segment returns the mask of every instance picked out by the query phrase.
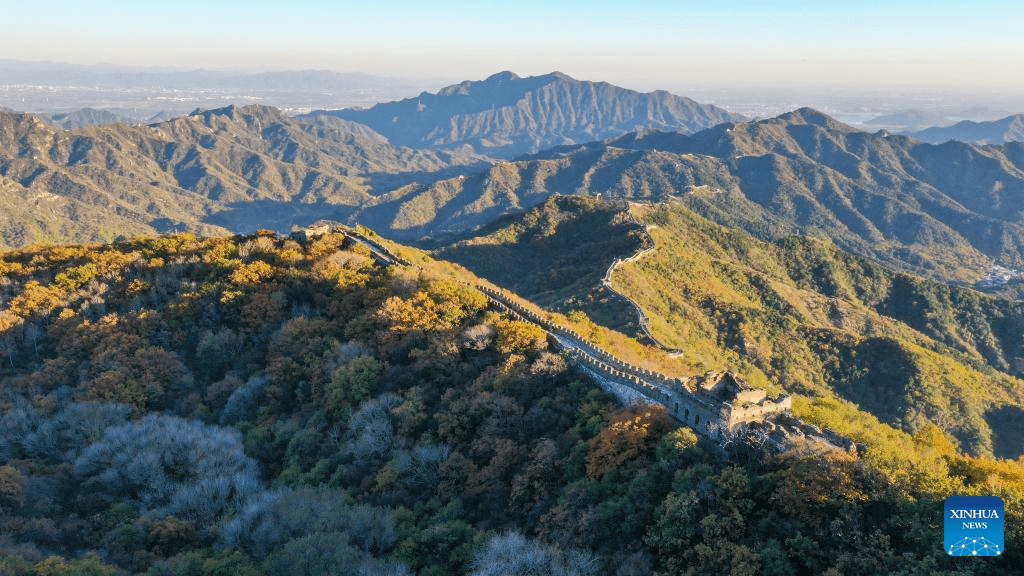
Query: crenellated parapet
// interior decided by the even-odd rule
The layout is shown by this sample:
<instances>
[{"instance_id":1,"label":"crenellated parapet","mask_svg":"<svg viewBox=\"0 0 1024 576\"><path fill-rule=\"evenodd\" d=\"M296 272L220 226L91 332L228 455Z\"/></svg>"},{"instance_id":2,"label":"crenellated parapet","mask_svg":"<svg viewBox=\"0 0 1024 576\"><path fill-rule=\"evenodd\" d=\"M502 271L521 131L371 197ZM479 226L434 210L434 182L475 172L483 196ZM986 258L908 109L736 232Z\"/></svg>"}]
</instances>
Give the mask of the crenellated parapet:
<instances>
[{"instance_id":1,"label":"crenellated parapet","mask_svg":"<svg viewBox=\"0 0 1024 576\"><path fill-rule=\"evenodd\" d=\"M614 383L617 388L608 390L620 397L623 387L641 395L646 400L663 405L673 417L703 434L717 434L731 431L740 424L764 420L775 415L790 413L792 404L789 396L769 397L765 390L752 387L738 376L730 372L710 372L702 376L683 379L667 376L652 370L627 363L601 348L574 330L560 326L519 304L499 291L485 286L477 286L495 305L525 321L536 324L548 332L553 343L566 352L567 357L577 365L586 368L588 372L601 374L604 384ZM625 402L635 398L631 393L619 399Z\"/></svg>"}]
</instances>

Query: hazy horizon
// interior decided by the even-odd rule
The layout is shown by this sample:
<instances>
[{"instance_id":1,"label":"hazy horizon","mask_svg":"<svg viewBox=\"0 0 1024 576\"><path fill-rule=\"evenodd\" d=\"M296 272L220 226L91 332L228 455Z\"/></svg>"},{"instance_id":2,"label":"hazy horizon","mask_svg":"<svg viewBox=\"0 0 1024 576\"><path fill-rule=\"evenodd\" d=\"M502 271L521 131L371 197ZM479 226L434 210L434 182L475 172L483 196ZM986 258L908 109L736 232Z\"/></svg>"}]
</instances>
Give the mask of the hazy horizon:
<instances>
[{"instance_id":1,"label":"hazy horizon","mask_svg":"<svg viewBox=\"0 0 1024 576\"><path fill-rule=\"evenodd\" d=\"M259 69L128 65L103 63L85 65L65 62L0 58L0 105L24 112L55 113L88 108L183 113L196 108L209 109L231 104L260 103L298 112L320 108L366 107L381 102L412 97L463 81L480 81L503 70L493 70L477 77L405 78L351 70L326 70L355 78L351 85L324 78L339 91L324 93L302 81L292 89L284 86L255 88L251 82L242 82L249 87L215 89L211 72L235 78L271 72L294 73L319 72L323 69ZM754 81L710 82L706 81L618 82L601 77L584 77L568 74L581 81L604 81L641 92L663 90L759 119L804 107L816 108L854 126L874 116L914 109L955 117L964 110L983 108L990 112L979 115L988 120L1024 112L1024 90L991 91L976 87L893 86L882 84L836 84L825 82L762 82ZM154 84L131 84L132 74L153 75ZM553 69L539 74L525 74L517 70L509 70L523 77L566 71ZM88 84L93 81L107 82L106 89ZM46 79L26 82L25 78ZM213 84L201 86L203 80Z\"/></svg>"},{"instance_id":2,"label":"hazy horizon","mask_svg":"<svg viewBox=\"0 0 1024 576\"><path fill-rule=\"evenodd\" d=\"M1015 28L1024 13L1024 6L1008 2L979 2L965 9L961 3L910 1L897 6L873 0L853 4L786 0L768 7L752 1L677 3L643 0L626 4L604 1L548 3L526 0L505 6L485 5L459 0L428 3L395 1L352 6L302 0L288 3L228 0L131 3L120 0L93 2L0 0L9 27L0 60L159 69L208 70L249 73L268 71L317 70L366 74L394 79L403 86L383 98L407 97L466 80L480 80L505 69L527 77L559 71L581 80L603 81L639 91L665 90L750 115L764 115L806 105L848 115L911 108L949 111L980 105L1011 113L1024 112L1024 44ZM367 100L339 100L338 106L370 104Z\"/></svg>"},{"instance_id":3,"label":"hazy horizon","mask_svg":"<svg viewBox=\"0 0 1024 576\"><path fill-rule=\"evenodd\" d=\"M120 0L92 2L0 0L9 26L0 58L94 64L248 70L323 69L438 81L483 77L500 70L513 70L524 76L559 70L575 77L603 79L624 86L681 85L695 80L704 83L790 82L908 86L1019 88L1024 86L1024 46L1016 28L1024 13L1024 6L1008 2L979 2L965 9L961 3L912 0L896 6L874 0L852 3L785 1L767 6L749 1L678 3L642 0L626 4L604 1L548 3L526 0L505 6L450 0L442 2L380 2L351 6L302 0L288 3L228 0L131 3Z\"/></svg>"}]
</instances>

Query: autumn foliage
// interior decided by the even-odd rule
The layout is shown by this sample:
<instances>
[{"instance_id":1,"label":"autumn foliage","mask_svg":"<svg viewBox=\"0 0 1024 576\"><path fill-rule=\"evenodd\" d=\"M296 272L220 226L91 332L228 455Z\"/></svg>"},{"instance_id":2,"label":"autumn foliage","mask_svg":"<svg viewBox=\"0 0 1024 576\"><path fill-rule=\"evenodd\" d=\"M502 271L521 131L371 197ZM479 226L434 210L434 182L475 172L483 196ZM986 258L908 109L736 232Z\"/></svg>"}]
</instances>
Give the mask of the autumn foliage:
<instances>
[{"instance_id":1,"label":"autumn foliage","mask_svg":"<svg viewBox=\"0 0 1024 576\"><path fill-rule=\"evenodd\" d=\"M877 435L864 458L814 456L808 449L775 455L750 446L708 444L649 404L621 408L550 346L543 331L494 309L452 269L419 256L426 268L382 266L338 233L304 243L262 235L205 239L184 235L126 241L114 245L26 249L2 254L0 270L0 574L116 574L179 575L334 574L342 566L356 574L440 575L515 572L582 574L686 574L969 573L983 564L954 564L935 547L943 495L949 491L1002 494L1007 504L1007 553L993 571L1020 562L1022 462L962 456L941 429L924 427L916 434ZM824 399L802 400L801 409L831 417L837 429L861 414Z\"/></svg>"},{"instance_id":2,"label":"autumn foliage","mask_svg":"<svg viewBox=\"0 0 1024 576\"><path fill-rule=\"evenodd\" d=\"M626 462L633 461L652 452L663 436L671 427L671 420L663 407L651 405L641 405L627 408L613 413L607 426L598 433L588 444L586 471L588 477L599 478L608 472L621 466Z\"/></svg>"}]
</instances>

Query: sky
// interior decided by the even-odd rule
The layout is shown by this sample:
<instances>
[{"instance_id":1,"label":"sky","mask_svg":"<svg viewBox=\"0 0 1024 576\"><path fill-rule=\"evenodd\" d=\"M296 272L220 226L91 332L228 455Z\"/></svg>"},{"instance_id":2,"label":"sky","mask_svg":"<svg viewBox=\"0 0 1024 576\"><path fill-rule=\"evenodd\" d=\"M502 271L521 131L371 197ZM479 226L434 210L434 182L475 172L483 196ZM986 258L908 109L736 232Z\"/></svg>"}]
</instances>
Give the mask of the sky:
<instances>
[{"instance_id":1,"label":"sky","mask_svg":"<svg viewBox=\"0 0 1024 576\"><path fill-rule=\"evenodd\" d=\"M1024 2L876 1L780 1L518 0L513 2L409 1L316 2L307 0L276 2L252 0L90 1L0 0L0 59L245 70L318 69L365 72L395 77L449 80L479 79L504 69L526 76L559 70L580 79L603 80L638 89L678 86L783 83L1001 89L1024 89L1024 35L1018 29L1024 18Z\"/></svg>"}]
</instances>

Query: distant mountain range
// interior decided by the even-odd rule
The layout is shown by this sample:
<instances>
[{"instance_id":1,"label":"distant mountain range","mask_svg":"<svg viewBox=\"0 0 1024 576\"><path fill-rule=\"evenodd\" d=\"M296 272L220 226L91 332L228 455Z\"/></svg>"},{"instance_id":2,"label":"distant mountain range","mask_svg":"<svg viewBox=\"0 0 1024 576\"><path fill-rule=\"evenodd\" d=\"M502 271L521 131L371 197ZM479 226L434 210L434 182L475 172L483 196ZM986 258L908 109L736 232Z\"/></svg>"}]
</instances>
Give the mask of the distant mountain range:
<instances>
[{"instance_id":1,"label":"distant mountain range","mask_svg":"<svg viewBox=\"0 0 1024 576\"><path fill-rule=\"evenodd\" d=\"M979 144L1000 144L1008 142L1019 142L1024 141L1024 114L1017 114L997 120L978 122L967 120L955 124L951 126L927 128L923 130L906 134L921 141L937 144L954 140Z\"/></svg>"},{"instance_id":2,"label":"distant mountain range","mask_svg":"<svg viewBox=\"0 0 1024 576\"><path fill-rule=\"evenodd\" d=\"M604 197L649 200L677 198L709 218L768 239L791 234L806 234L830 238L844 249L900 267L948 279L972 281L984 275L994 258L1018 268L1024 260L1024 146L1017 144L983 148L955 141L937 147L905 137L862 133L812 109L804 109L759 122L725 124L691 135L650 131L633 133L606 142L556 148L515 161L495 164L485 171L409 186L375 198L357 213L358 220L403 239L451 235L487 222L504 213L532 206L553 193L596 195Z\"/></svg>"},{"instance_id":3,"label":"distant mountain range","mask_svg":"<svg viewBox=\"0 0 1024 576\"><path fill-rule=\"evenodd\" d=\"M530 208L556 193L636 200L678 200L708 218L769 240L794 233L829 238L845 250L943 279L973 282L987 273L993 263L1024 269L1024 144L980 147L955 141L937 146L906 137L860 132L810 108L755 122L731 121L689 134L680 132L731 117L727 112L663 93L641 94L604 84L577 81L560 74L526 78L503 72L480 82L463 83L417 99L378 105L372 109L291 117L272 107L220 108L149 126L109 125L62 131L29 114L0 114L0 185L5 209L0 217L0 232L8 246L45 241L109 239L118 235L185 229L201 231L283 229L322 218L361 223L404 241L431 241L462 236L503 216ZM600 137L606 140L556 146L510 160L493 160L477 153L510 155L552 143Z\"/></svg>"},{"instance_id":4,"label":"distant mountain range","mask_svg":"<svg viewBox=\"0 0 1024 576\"><path fill-rule=\"evenodd\" d=\"M0 59L0 69L3 84L22 84L56 86L89 86L95 88L107 88L138 89L154 87L180 89L283 91L313 90L326 91L347 91L355 89L369 90L399 86L408 87L411 83L407 81L361 73L312 70L248 73L195 69L161 68L144 68L107 65L86 66L54 62L29 62Z\"/></svg>"},{"instance_id":5,"label":"distant mountain range","mask_svg":"<svg viewBox=\"0 0 1024 576\"><path fill-rule=\"evenodd\" d=\"M929 143L939 144L955 140L975 144L999 144L1024 141L1024 114L1011 115L985 108L974 108L954 114L949 114L919 110L907 110L884 115L867 120L862 124L866 127L883 128Z\"/></svg>"},{"instance_id":6,"label":"distant mountain range","mask_svg":"<svg viewBox=\"0 0 1024 576\"><path fill-rule=\"evenodd\" d=\"M434 94L424 92L417 97L378 105L365 110L355 109L318 112L314 115L331 115L366 124L398 145L444 149L468 146L477 152L500 158L509 158L559 145L576 144L609 138L640 129L694 132L728 121L741 121L742 117L722 109L664 92L641 93L600 82L579 81L558 72L542 76L522 78L510 72L501 72L481 81L470 81L445 88Z\"/></svg>"},{"instance_id":7,"label":"distant mountain range","mask_svg":"<svg viewBox=\"0 0 1024 576\"><path fill-rule=\"evenodd\" d=\"M67 130L71 130L91 126L97 126L121 122L128 123L136 123L131 119L106 110L98 110L89 107L65 113L42 114L39 116L52 125Z\"/></svg>"},{"instance_id":8,"label":"distant mountain range","mask_svg":"<svg viewBox=\"0 0 1024 576\"><path fill-rule=\"evenodd\" d=\"M995 110L984 107L976 107L952 113L929 111L918 109L910 109L886 114L864 121L864 125L885 128L905 133L916 131L931 127L951 125L959 121L968 120L979 122L993 121L1007 115L1007 112Z\"/></svg>"},{"instance_id":9,"label":"distant mountain range","mask_svg":"<svg viewBox=\"0 0 1024 576\"><path fill-rule=\"evenodd\" d=\"M146 126L120 123L124 118L109 112L90 109L41 117L10 112L0 115L0 181L5 209L0 219L3 244L20 245L37 242L109 240L116 236L188 229L204 232L253 230L259 227L285 229L293 222L304 223L320 218L349 219L356 209L367 219L388 221L384 229L416 228L421 219L400 201L407 194L459 173L464 178L477 170L456 168L486 160L461 143L457 151L402 147L368 127L327 113L294 118L275 108L260 106L231 106ZM474 103L460 117L467 118L480 111L481 87L507 83L520 91L524 83L534 85L531 98L553 96L548 105L532 109L542 118L561 118L526 136L518 132L505 134L523 142L522 149L532 149L538 138L554 138L549 132L621 136L639 121L635 107L659 126L700 126L712 122L715 114L731 117L728 113L663 93L645 95L604 84L578 82L559 74L524 81L506 73L480 83L467 83L441 91L436 101ZM518 207L482 200L455 227L456 231L483 223L487 217ZM577 103L553 97L569 95L586 104L577 110Z\"/></svg>"}]
</instances>

